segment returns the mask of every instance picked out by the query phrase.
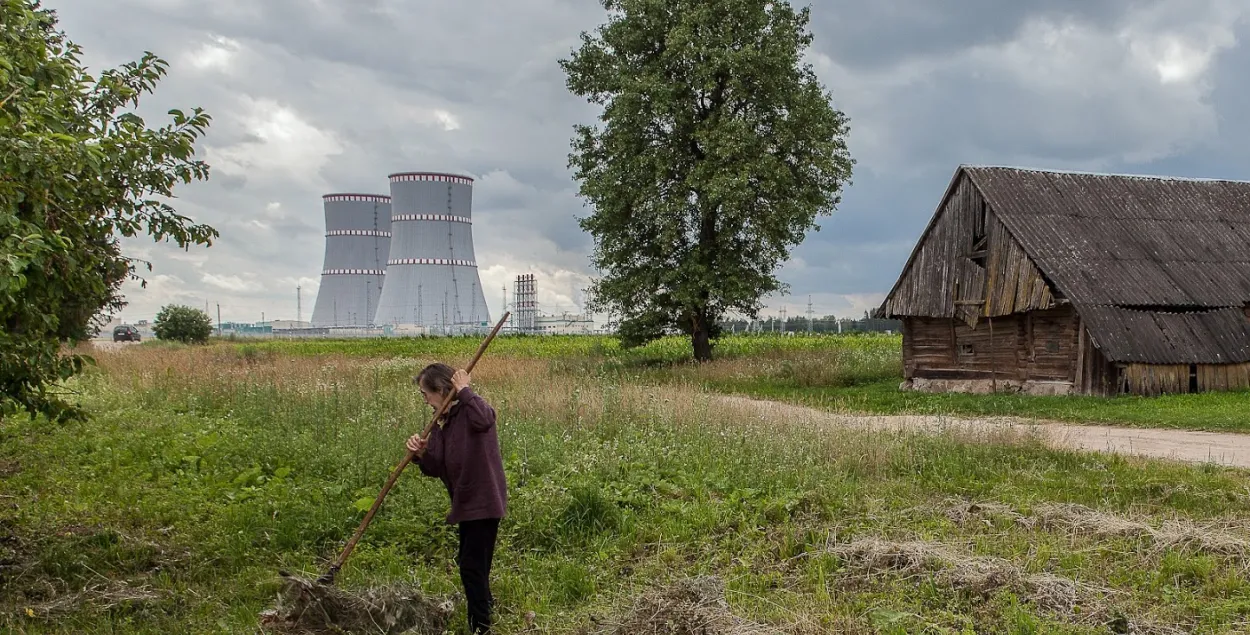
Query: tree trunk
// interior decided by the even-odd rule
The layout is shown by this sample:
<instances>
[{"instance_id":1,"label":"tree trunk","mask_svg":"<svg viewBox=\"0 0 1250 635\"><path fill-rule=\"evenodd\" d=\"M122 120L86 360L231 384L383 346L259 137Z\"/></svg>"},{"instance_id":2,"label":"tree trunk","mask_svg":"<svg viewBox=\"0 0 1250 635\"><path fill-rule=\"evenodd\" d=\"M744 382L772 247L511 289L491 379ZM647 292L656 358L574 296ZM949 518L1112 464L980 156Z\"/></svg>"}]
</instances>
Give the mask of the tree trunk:
<instances>
[{"instance_id":1,"label":"tree trunk","mask_svg":"<svg viewBox=\"0 0 1250 635\"><path fill-rule=\"evenodd\" d=\"M696 312L692 319L693 327L692 342L695 360L699 362L706 362L711 360L712 354L710 339L710 331L706 315L701 312Z\"/></svg>"}]
</instances>

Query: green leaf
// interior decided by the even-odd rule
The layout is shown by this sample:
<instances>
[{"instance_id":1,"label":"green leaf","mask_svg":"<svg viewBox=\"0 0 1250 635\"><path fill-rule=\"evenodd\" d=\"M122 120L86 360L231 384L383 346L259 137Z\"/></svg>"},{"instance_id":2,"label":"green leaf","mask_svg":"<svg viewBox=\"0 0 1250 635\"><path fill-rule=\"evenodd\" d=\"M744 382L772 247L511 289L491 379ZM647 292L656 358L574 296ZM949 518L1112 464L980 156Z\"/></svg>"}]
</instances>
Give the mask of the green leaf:
<instances>
[{"instance_id":1,"label":"green leaf","mask_svg":"<svg viewBox=\"0 0 1250 635\"><path fill-rule=\"evenodd\" d=\"M220 440L221 434L215 431L213 432L202 436L196 439L195 443L196 447L202 450L206 450L216 445Z\"/></svg>"}]
</instances>

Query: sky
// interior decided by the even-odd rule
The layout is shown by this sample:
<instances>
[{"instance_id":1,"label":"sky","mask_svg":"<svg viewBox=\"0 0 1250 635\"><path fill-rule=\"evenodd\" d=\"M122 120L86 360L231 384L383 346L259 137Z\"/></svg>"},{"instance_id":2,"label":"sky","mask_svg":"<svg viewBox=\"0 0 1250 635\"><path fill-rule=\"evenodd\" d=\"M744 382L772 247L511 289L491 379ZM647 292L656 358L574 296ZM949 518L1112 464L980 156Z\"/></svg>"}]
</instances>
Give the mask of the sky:
<instances>
[{"instance_id":1,"label":"sky","mask_svg":"<svg viewBox=\"0 0 1250 635\"><path fill-rule=\"evenodd\" d=\"M125 321L150 320L165 303L208 306L224 320L290 319L311 317L324 255L323 193L387 191L390 172L429 170L473 176L473 230L479 273L494 320L517 274L536 274L542 312L578 311L592 275L592 239L576 223L589 212L566 165L575 123L595 123L597 108L569 93L558 62L607 16L597 0L108 0L45 0L93 72L133 61L149 49L169 62L169 73L139 109L152 127L165 123L169 108L204 107L214 120L196 153L211 165L211 178L176 189L178 211L217 228L222 235L209 249L127 240L126 254L152 262L145 289L127 282ZM813 43L806 58L849 121L848 145L857 165L841 202L797 248L778 273L790 294L767 299L765 312L823 316L856 317L878 305L897 277L959 164L989 164L1107 172L1246 179L1250 173L1250 83L1243 69L1250 66L1250 0L824 0L812 4Z\"/></svg>"}]
</instances>

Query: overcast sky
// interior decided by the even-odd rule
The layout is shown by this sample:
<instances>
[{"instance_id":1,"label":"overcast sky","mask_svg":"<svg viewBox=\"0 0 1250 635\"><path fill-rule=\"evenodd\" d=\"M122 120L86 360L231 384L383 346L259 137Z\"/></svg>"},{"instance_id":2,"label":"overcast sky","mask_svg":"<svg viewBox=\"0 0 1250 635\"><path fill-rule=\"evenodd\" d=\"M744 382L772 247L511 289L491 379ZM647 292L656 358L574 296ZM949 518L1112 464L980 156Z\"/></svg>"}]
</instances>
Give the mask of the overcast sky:
<instances>
[{"instance_id":1,"label":"overcast sky","mask_svg":"<svg viewBox=\"0 0 1250 635\"><path fill-rule=\"evenodd\" d=\"M181 187L177 209L222 232L215 246L182 251L163 244L128 242L129 254L153 261L146 290L127 284L126 320L150 319L165 303L219 304L223 320L294 319L297 286L302 286L303 318L310 318L320 277L325 237L321 194L339 191L388 193L387 173L425 170L464 173L474 177L474 236L480 273L494 317L517 273L537 274L543 311L577 310L590 275L591 241L574 220L586 213L566 166L573 123L592 123L597 111L568 92L557 62L606 16L595 0L45 0L72 39L85 47L85 62L95 71L136 59L149 49L170 62L170 72L141 110L155 127L170 107L203 107L215 118L199 154L213 167L210 181ZM841 206L806 239L780 273L792 295L768 302L794 316L805 313L810 293L816 315L855 316L878 304L897 276L957 165L965 163L1250 179L1250 80L1250 0L823 0L813 5L811 64L850 120L849 147L858 164Z\"/></svg>"}]
</instances>

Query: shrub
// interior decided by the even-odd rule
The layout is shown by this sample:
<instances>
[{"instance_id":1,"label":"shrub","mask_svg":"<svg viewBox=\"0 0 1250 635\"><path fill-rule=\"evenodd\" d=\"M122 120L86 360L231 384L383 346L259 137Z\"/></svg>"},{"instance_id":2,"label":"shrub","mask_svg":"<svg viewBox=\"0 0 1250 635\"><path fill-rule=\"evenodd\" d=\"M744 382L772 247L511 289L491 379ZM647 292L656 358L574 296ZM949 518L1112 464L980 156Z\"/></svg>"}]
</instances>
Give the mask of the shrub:
<instances>
[{"instance_id":1,"label":"shrub","mask_svg":"<svg viewBox=\"0 0 1250 635\"><path fill-rule=\"evenodd\" d=\"M154 322L153 330L157 338L163 340L171 340L186 343L206 343L212 331L211 318L201 310L189 306L167 305L161 309Z\"/></svg>"}]
</instances>

